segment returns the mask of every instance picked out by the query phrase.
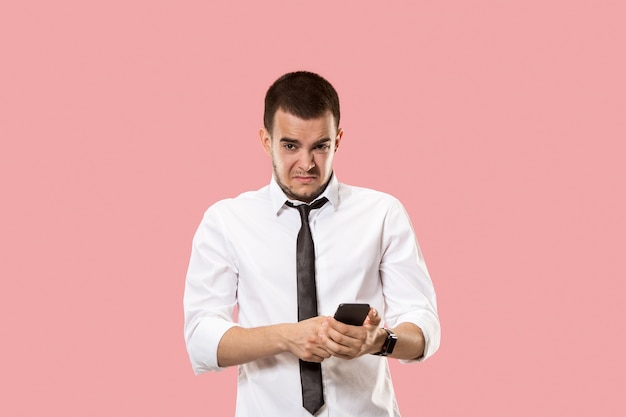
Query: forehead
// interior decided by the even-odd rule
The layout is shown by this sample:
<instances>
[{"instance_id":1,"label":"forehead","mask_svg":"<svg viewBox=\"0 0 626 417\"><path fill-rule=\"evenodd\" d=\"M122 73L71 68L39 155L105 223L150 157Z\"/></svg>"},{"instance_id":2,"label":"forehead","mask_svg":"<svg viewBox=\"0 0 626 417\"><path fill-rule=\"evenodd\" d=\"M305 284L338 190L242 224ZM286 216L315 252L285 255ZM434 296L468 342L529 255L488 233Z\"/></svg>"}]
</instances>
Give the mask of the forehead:
<instances>
[{"instance_id":1,"label":"forehead","mask_svg":"<svg viewBox=\"0 0 626 417\"><path fill-rule=\"evenodd\" d=\"M321 117L310 119L302 119L288 112L278 109L274 116L273 136L278 135L284 137L289 137L295 139L302 139L311 138L318 139L324 137L334 137L336 132L333 114L329 111Z\"/></svg>"}]
</instances>

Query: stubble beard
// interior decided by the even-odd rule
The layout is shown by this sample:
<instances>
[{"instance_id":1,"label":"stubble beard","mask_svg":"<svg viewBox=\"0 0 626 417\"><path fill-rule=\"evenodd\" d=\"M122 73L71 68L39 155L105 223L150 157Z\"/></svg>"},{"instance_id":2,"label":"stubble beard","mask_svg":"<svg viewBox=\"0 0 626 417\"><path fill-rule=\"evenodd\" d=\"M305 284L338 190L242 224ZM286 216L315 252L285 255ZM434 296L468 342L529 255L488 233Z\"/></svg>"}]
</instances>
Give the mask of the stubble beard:
<instances>
[{"instance_id":1,"label":"stubble beard","mask_svg":"<svg viewBox=\"0 0 626 417\"><path fill-rule=\"evenodd\" d=\"M274 176L276 182L288 198L295 200L302 201L306 203L309 203L315 200L318 196L322 194L329 183L330 179L316 190L308 194L299 194L295 193L292 189L285 184L283 184L280 178L276 164L272 161Z\"/></svg>"}]
</instances>

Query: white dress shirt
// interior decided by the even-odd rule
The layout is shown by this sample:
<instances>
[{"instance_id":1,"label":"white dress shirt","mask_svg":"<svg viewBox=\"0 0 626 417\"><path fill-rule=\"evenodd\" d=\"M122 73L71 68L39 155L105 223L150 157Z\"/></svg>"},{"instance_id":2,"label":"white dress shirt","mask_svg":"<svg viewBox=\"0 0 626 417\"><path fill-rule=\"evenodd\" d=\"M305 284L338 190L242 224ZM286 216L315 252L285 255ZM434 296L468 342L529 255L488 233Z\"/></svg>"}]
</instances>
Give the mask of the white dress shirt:
<instances>
[{"instance_id":1,"label":"white dress shirt","mask_svg":"<svg viewBox=\"0 0 626 417\"><path fill-rule=\"evenodd\" d=\"M186 344L195 374L220 370L217 361L217 345L225 332L236 325L248 328L297 321L296 262L296 240L301 224L299 211L284 204L288 199L273 179L269 185L257 191L244 193L236 198L219 201L207 210L194 237L184 296ZM439 347L440 331L434 290L407 214L398 200L384 193L338 183L334 174L323 195L330 201L321 208L311 211L309 219L316 252L316 279L319 315L332 316L340 303L368 303L380 312L387 327L393 327L403 322L414 323L422 329L426 344L423 360L433 354ZM399 416L386 357L365 355L353 360L344 360L332 357L321 362L325 403L316 416L344 416ZM289 352L239 365L236 417L311 417L302 406L298 358ZM237 309L238 323L233 318Z\"/></svg>"}]
</instances>

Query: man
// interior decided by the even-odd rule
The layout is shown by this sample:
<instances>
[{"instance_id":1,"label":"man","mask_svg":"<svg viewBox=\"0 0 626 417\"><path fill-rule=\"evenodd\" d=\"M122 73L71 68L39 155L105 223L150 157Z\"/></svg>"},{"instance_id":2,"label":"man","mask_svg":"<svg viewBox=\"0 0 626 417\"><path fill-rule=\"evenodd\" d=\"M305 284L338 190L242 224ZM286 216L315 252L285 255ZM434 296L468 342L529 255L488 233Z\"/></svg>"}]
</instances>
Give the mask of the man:
<instances>
[{"instance_id":1,"label":"man","mask_svg":"<svg viewBox=\"0 0 626 417\"><path fill-rule=\"evenodd\" d=\"M186 344L196 374L239 365L237 417L286 416L399 416L385 355L407 362L423 360L433 354L439 346L440 332L434 290L406 212L396 199L384 193L339 183L333 171L333 160L342 139L338 96L334 88L319 75L303 71L285 74L270 87L265 98L264 128L260 130L261 144L272 160L273 174L270 184L262 189L219 202L208 209L194 237L184 297ZM340 303L368 303L371 307L362 325L347 325L331 317ZM238 324L233 317L237 306Z\"/></svg>"}]
</instances>

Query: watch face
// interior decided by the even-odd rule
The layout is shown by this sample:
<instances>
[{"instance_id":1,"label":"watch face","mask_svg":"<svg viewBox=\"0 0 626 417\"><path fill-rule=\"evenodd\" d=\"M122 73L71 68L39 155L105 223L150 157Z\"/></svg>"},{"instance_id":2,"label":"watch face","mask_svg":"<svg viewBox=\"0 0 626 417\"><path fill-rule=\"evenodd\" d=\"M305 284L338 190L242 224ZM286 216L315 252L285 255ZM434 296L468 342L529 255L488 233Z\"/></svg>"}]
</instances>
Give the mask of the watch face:
<instances>
[{"instance_id":1,"label":"watch face","mask_svg":"<svg viewBox=\"0 0 626 417\"><path fill-rule=\"evenodd\" d=\"M394 349L395 345L397 341L397 337L394 333L389 330L385 328L383 328L387 333L387 337L384 343L380 352L374 354L377 355L382 356L386 356L392 353Z\"/></svg>"},{"instance_id":2,"label":"watch face","mask_svg":"<svg viewBox=\"0 0 626 417\"><path fill-rule=\"evenodd\" d=\"M395 334L391 333L389 333L387 341L386 354L391 354L393 351L395 347L395 345L397 341L397 337Z\"/></svg>"}]
</instances>

